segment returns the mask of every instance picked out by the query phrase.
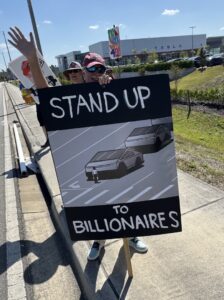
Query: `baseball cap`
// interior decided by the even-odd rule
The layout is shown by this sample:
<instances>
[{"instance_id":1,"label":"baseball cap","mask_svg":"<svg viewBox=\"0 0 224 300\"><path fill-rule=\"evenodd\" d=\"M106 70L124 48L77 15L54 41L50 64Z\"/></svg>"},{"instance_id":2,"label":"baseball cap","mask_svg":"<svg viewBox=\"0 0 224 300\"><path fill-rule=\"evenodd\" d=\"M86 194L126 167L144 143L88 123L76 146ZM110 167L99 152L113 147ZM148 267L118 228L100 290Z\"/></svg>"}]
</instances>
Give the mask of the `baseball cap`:
<instances>
[{"instance_id":1,"label":"baseball cap","mask_svg":"<svg viewBox=\"0 0 224 300\"><path fill-rule=\"evenodd\" d=\"M70 70L78 69L82 70L82 67L80 63L76 61L72 61L69 65L68 69L67 69L62 73L65 75L67 75Z\"/></svg>"},{"instance_id":2,"label":"baseball cap","mask_svg":"<svg viewBox=\"0 0 224 300\"><path fill-rule=\"evenodd\" d=\"M88 68L93 66L96 65L101 65L105 66L105 61L102 56L96 53L90 53L86 54L83 61L83 65L84 67L88 67Z\"/></svg>"}]
</instances>

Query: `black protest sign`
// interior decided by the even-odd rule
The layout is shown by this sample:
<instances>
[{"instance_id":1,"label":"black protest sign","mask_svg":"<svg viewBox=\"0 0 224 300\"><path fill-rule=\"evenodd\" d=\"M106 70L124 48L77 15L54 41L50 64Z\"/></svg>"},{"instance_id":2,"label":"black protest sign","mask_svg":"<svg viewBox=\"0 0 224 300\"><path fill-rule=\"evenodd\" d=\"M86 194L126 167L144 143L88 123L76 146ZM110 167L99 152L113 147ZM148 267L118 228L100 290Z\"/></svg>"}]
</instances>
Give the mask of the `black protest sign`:
<instances>
[{"instance_id":1,"label":"black protest sign","mask_svg":"<svg viewBox=\"0 0 224 300\"><path fill-rule=\"evenodd\" d=\"M175 157L168 76L163 75L141 77L115 80L108 85L103 87L96 83L73 85L38 90L41 109L47 130L70 233L72 240L100 239L161 234L181 231L181 221Z\"/></svg>"},{"instance_id":2,"label":"black protest sign","mask_svg":"<svg viewBox=\"0 0 224 300\"><path fill-rule=\"evenodd\" d=\"M82 127L102 125L139 120L161 118L171 114L171 109L169 99L168 77L165 74L160 76L141 77L126 79L114 80L107 86L101 86L97 83L79 84L60 87L53 89L43 89L39 90L39 98L44 100L41 104L45 125L48 131Z\"/></svg>"}]
</instances>

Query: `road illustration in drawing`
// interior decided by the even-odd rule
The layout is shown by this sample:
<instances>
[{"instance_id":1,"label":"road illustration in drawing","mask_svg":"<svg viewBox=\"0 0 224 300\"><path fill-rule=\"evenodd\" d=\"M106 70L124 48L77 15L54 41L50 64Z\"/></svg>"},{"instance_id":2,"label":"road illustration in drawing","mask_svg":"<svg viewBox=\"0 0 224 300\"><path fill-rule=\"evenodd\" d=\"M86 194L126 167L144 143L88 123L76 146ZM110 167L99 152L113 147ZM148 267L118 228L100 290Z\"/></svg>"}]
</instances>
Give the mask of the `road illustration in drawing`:
<instances>
[{"instance_id":1,"label":"road illustration in drawing","mask_svg":"<svg viewBox=\"0 0 224 300\"><path fill-rule=\"evenodd\" d=\"M135 201L154 200L158 198L172 197L178 195L177 179L172 127L171 117L161 119L147 120L115 124L67 130L54 131L49 134L50 142L52 146L52 150L64 203L66 207L78 206L105 205L109 203L129 203ZM158 137L160 141L158 144Z\"/></svg>"}]
</instances>

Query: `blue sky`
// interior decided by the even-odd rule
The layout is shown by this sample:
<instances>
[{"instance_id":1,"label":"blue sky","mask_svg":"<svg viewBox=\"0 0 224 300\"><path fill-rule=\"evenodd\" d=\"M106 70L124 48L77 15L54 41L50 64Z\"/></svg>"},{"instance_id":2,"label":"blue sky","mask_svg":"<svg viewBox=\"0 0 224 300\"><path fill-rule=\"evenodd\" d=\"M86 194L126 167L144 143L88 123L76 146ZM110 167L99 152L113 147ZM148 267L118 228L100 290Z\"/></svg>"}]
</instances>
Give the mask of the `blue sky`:
<instances>
[{"instance_id":1,"label":"blue sky","mask_svg":"<svg viewBox=\"0 0 224 300\"><path fill-rule=\"evenodd\" d=\"M107 39L107 28L111 28L113 24L120 25L120 29L121 39L125 39L149 37L159 37L191 34L190 26L196 26L194 29L194 34L205 34L208 36L224 36L224 0L218 0L208 1L202 0L158 0L154 1L150 0L140 0L136 1L126 0L116 0L109 2L102 0L81 1L69 0L32 0L33 7L35 15L44 56L48 64L56 64L55 56L75 50L88 51L88 45ZM1 0L0 5L0 30L3 30L7 37L7 32L10 26L17 26L27 35L32 29L30 17L28 9L27 0ZM9 60L3 35L0 31L0 51L3 52L7 63ZM13 59L20 54L12 47L10 47L10 53ZM0 69L5 69L3 57L0 52Z\"/></svg>"}]
</instances>

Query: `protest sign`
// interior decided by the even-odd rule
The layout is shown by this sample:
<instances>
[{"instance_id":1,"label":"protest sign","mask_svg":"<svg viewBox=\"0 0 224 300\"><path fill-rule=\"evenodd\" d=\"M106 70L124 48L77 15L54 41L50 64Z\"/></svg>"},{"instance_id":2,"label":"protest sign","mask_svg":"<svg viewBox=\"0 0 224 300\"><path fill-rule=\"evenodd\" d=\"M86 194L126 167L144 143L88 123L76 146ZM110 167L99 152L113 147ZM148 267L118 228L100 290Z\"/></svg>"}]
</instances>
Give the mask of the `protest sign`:
<instances>
[{"instance_id":1,"label":"protest sign","mask_svg":"<svg viewBox=\"0 0 224 300\"><path fill-rule=\"evenodd\" d=\"M16 77L23 85L25 89L29 89L31 90L31 94L35 101L35 102L39 104L39 100L36 93L36 88L30 69L29 63L26 57L24 56L19 56L19 57L9 63L9 68ZM42 56L38 50L37 51L37 55L38 57L41 70L49 85L50 86L56 86L60 85L60 83L50 68L44 60Z\"/></svg>"},{"instance_id":2,"label":"protest sign","mask_svg":"<svg viewBox=\"0 0 224 300\"><path fill-rule=\"evenodd\" d=\"M181 231L181 221L173 133L169 87L169 80L167 75L156 75L124 79L114 80L107 86L101 86L97 83L71 85L38 90L41 108L48 135L70 233L72 240L100 239L150 235Z\"/></svg>"},{"instance_id":3,"label":"protest sign","mask_svg":"<svg viewBox=\"0 0 224 300\"><path fill-rule=\"evenodd\" d=\"M114 26L114 27L108 30L109 46L109 55L111 59L119 59L121 56L120 39L119 28L118 26Z\"/></svg>"}]
</instances>

